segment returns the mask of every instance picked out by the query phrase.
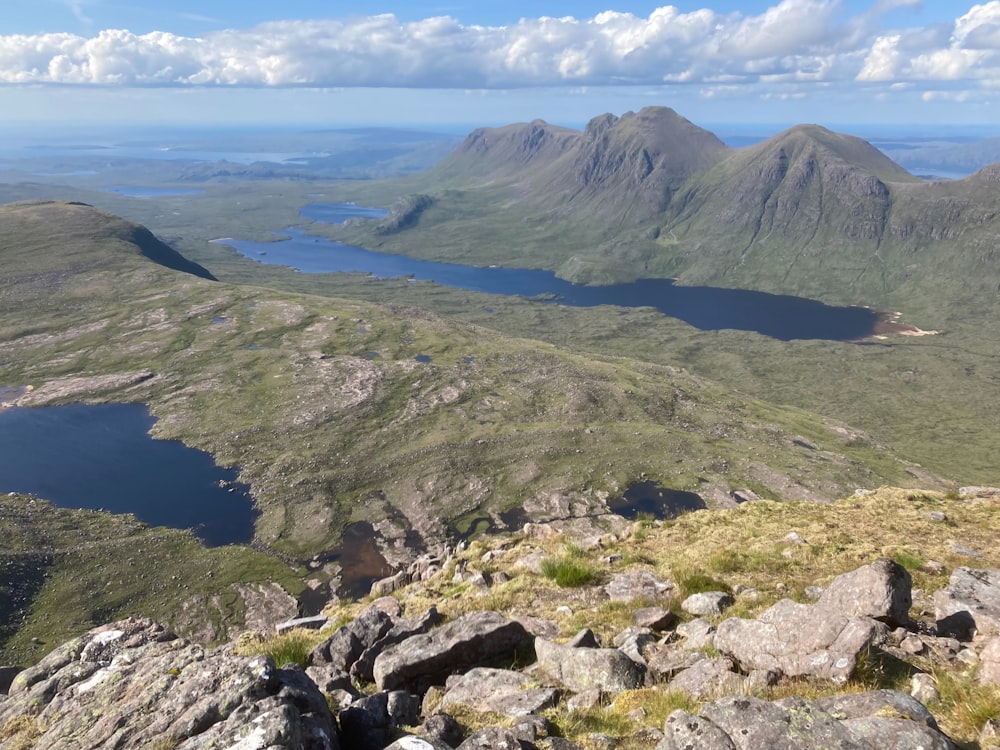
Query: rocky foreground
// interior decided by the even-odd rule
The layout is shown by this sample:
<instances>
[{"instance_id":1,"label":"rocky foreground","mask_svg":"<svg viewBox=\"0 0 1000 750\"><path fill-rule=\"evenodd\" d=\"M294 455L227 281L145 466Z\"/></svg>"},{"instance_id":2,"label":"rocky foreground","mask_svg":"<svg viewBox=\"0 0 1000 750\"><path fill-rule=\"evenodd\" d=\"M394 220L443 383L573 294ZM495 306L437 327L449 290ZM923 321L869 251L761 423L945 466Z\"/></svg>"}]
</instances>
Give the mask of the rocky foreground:
<instances>
[{"instance_id":1,"label":"rocky foreground","mask_svg":"<svg viewBox=\"0 0 1000 750\"><path fill-rule=\"evenodd\" d=\"M882 557L812 590L810 604L783 598L753 618L725 616L735 599L727 592L699 592L680 601L680 618L667 607L673 585L641 567L614 575L602 588L634 622L606 643L587 628L568 641L556 642L557 623L540 617L509 617L497 611L473 611L446 621L433 606L420 616L404 617L398 598L380 597L327 636L317 635L303 665L276 663L269 654L245 655L255 636L212 650L173 635L151 620L136 617L100 627L55 649L36 665L17 674L0 702L0 749L83 750L101 748L287 750L383 750L632 748L733 750L746 748L941 749L956 747L926 707L940 701L936 684L940 672L973 667L979 684L1000 685L1000 570L954 569L948 585L934 594L934 620L911 621L911 575L901 564ZM571 729L573 718L619 702L629 717L648 726L627 734ZM858 690L856 674L874 664L904 666L908 689ZM989 719L978 741L988 745L995 720ZM650 711L665 710L665 719L649 728ZM917 656L926 669L911 666Z\"/></svg>"}]
</instances>

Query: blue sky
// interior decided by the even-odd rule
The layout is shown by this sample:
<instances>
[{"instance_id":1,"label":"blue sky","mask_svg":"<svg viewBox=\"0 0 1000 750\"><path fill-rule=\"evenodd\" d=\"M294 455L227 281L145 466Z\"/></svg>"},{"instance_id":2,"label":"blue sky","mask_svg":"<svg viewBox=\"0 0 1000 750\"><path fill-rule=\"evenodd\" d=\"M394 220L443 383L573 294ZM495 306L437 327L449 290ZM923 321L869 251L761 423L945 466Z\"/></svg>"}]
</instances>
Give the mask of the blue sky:
<instances>
[{"instance_id":1,"label":"blue sky","mask_svg":"<svg viewBox=\"0 0 1000 750\"><path fill-rule=\"evenodd\" d=\"M540 0L533 2L389 2L358 5L326 0L198 0L5 0L0 6L0 108L6 121L163 123L362 124L496 124L540 118L563 124L578 125L595 115L663 103L697 122L947 125L1000 123L1000 0L975 3L964 0L678 0L673 3Z\"/></svg>"}]
</instances>

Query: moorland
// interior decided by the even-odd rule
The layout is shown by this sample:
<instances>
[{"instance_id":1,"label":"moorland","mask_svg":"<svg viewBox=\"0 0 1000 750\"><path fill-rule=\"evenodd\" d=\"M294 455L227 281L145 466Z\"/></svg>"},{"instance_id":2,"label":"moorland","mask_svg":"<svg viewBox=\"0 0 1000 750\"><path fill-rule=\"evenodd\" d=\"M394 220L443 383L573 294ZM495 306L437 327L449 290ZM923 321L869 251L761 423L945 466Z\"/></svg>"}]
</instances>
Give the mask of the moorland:
<instances>
[{"instance_id":1,"label":"moorland","mask_svg":"<svg viewBox=\"0 0 1000 750\"><path fill-rule=\"evenodd\" d=\"M947 492L969 484L997 484L996 435L1000 410L996 166L955 181L921 181L861 140L814 126L799 126L751 146L733 148L664 107L602 118L577 131L537 122L475 131L442 158L417 159L423 139L371 174L305 173L299 166L104 162L91 174L53 175L60 167L21 163L0 184L3 274L0 296L0 386L34 386L18 405L114 401L145 402L158 419L153 433L209 451L224 465L237 466L260 511L252 546L207 549L183 532L147 528L130 518L53 507L20 495L4 500L6 563L21 572L7 589L5 653L14 661L35 660L54 639L126 612L140 611L198 631L184 612L211 610L211 638L239 629L261 598L246 587L279 582L294 597L307 585L337 589L339 565L325 562L351 522L371 522L380 552L391 567L485 527L512 528L505 517L596 528L614 522L607 503L639 480L697 494L713 507L733 506L742 497L823 503L883 484ZM886 324L863 341L779 340L746 331L700 331L649 308L578 308L354 274L307 274L254 262L215 240L228 237L273 242L289 227L372 249L449 262L549 269L576 283L602 284L645 277L804 296L837 305L864 305L887 313ZM386 219L331 225L305 220L299 208L321 200L387 208ZM103 188L126 183L199 192L137 199Z\"/></svg>"}]
</instances>

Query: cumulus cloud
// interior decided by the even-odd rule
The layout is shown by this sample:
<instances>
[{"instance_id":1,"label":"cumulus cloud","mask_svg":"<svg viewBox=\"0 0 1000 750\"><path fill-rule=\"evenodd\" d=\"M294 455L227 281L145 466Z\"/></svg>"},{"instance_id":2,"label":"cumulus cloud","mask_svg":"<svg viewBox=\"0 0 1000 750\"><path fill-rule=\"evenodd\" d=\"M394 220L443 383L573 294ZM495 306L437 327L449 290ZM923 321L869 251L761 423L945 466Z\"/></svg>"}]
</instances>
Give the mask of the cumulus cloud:
<instances>
[{"instance_id":1,"label":"cumulus cloud","mask_svg":"<svg viewBox=\"0 0 1000 750\"><path fill-rule=\"evenodd\" d=\"M878 30L882 17L892 9L916 6L918 0L877 0L863 13L848 15L843 0L781 0L760 14L722 13L706 8L685 13L667 4L644 17L609 10L588 19L539 17L497 27L466 25L446 16L405 23L390 14L330 20L269 22L249 29L230 30L193 37L161 32L138 35L126 30L103 30L95 35L53 34L0 36L0 83L172 86L403 87L470 89L507 89L544 86L660 85L668 83L732 86L756 83L797 83L998 80L1000 76L1000 0L973 6L949 24L892 31ZM83 9L82 0L66 0L73 7Z\"/></svg>"}]
</instances>

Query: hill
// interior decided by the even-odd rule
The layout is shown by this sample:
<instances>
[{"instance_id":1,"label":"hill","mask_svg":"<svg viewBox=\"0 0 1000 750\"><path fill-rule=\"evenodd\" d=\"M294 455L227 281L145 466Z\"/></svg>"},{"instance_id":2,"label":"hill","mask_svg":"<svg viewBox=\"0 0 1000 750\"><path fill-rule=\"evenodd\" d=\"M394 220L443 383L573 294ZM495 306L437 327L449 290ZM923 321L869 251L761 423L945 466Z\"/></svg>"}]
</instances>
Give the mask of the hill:
<instances>
[{"instance_id":1,"label":"hill","mask_svg":"<svg viewBox=\"0 0 1000 750\"><path fill-rule=\"evenodd\" d=\"M580 356L553 346L447 320L415 307L385 306L220 283L156 264L129 238L146 236L134 226L93 208L74 204L34 203L0 208L0 264L13 270L0 296L0 385L25 388L15 404L34 407L67 402L143 401L159 419L152 432L207 450L223 465L238 467L260 510L253 546L290 561L311 562L316 585L337 587L342 571L335 554L350 523L373 524L373 548L392 565L484 528L510 528L530 519L598 530L621 522L608 505L635 483L660 482L665 489L693 492L709 504L733 505L736 491L772 498L827 500L864 485L941 482L863 434L838 422L743 397L676 367L652 365L620 357ZM129 605L112 590L92 592L85 609L114 613ZM65 575L85 575L67 565L28 598L48 597L66 585ZM64 617L86 617L72 606ZM11 534L36 533L20 525Z\"/></svg>"},{"instance_id":2,"label":"hill","mask_svg":"<svg viewBox=\"0 0 1000 750\"><path fill-rule=\"evenodd\" d=\"M387 232L358 226L337 233L355 244L441 260L550 268L571 281L602 284L644 277L673 277L682 283L742 287L814 297L841 304L860 301L897 307L912 294L929 294L931 277L941 304L962 295L963 284L992 295L1000 281L992 250L999 209L994 190L982 190L983 175L937 184L922 182L863 140L814 125L800 125L753 146L730 150L714 136L664 107L652 107L617 118L608 114L593 119L583 131L573 131L539 122L478 131L433 170L390 187L421 193L425 209L418 219ZM360 194L378 192L365 186Z\"/></svg>"}]
</instances>

